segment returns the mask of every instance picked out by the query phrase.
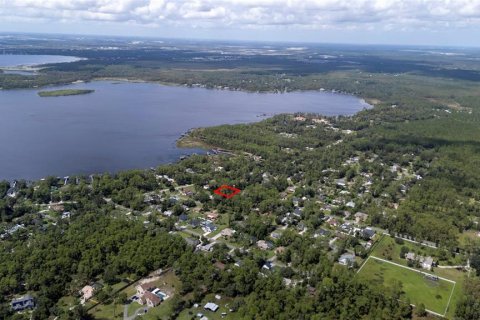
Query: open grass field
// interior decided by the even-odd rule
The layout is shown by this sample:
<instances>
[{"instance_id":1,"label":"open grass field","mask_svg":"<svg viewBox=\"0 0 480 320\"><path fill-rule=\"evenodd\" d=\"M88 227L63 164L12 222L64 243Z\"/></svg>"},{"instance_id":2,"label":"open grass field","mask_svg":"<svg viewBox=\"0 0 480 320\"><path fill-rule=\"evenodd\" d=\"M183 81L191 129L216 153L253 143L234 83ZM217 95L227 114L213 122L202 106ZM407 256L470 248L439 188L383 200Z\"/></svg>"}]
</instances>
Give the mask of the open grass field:
<instances>
[{"instance_id":1,"label":"open grass field","mask_svg":"<svg viewBox=\"0 0 480 320\"><path fill-rule=\"evenodd\" d=\"M389 260L390 261L407 267L407 263L405 259L400 258L400 250L402 246L408 247L411 251L424 256L429 255L436 258L439 253L439 249L435 249L422 246L411 243L405 241L404 244L397 244L393 238L386 236L384 236L375 247L372 253L373 256ZM468 274L467 272L455 269L448 269L434 268L434 271L428 272L436 275L456 282L456 284L451 299L448 311L446 315L448 318L452 318L455 310L455 307L463 292L464 288L464 283ZM462 264L458 256L453 255L446 261L440 261L440 265L449 265L447 264L457 265ZM419 269L419 270L424 272L427 270Z\"/></svg>"},{"instance_id":2,"label":"open grass field","mask_svg":"<svg viewBox=\"0 0 480 320\"><path fill-rule=\"evenodd\" d=\"M179 315L177 319L179 320L183 320L200 319L196 317L197 313L201 313L205 316L212 320L229 319L234 319L238 318L238 314L229 312L229 307L233 301L233 298L223 297L219 300L215 299L214 294L208 294L202 301L201 303L198 303L198 308L193 307L183 310ZM220 308L215 312L204 310L203 306L208 302L216 303ZM222 313L227 313L226 317L222 317Z\"/></svg>"},{"instance_id":3,"label":"open grass field","mask_svg":"<svg viewBox=\"0 0 480 320\"><path fill-rule=\"evenodd\" d=\"M411 303L415 305L423 303L427 309L441 315L447 314L447 316L451 313L446 311L448 307L455 288L455 283L440 279L436 281L427 279L424 274L392 263L387 261L380 261L371 256L365 263L359 271L358 276L361 278L380 285L387 285L394 280L398 280L402 282L404 295L409 298Z\"/></svg>"}]
</instances>

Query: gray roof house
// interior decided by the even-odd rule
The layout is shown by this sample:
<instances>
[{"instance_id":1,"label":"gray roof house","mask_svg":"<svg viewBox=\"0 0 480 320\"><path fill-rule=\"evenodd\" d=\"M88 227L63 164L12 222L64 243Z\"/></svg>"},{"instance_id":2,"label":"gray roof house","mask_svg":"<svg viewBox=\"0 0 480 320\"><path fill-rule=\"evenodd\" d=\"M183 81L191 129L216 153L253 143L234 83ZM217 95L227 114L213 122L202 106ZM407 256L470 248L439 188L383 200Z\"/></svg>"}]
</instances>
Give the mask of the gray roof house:
<instances>
[{"instance_id":1,"label":"gray roof house","mask_svg":"<svg viewBox=\"0 0 480 320\"><path fill-rule=\"evenodd\" d=\"M350 253L345 253L341 255L338 261L340 265L351 266L355 261L355 255Z\"/></svg>"},{"instance_id":2,"label":"gray roof house","mask_svg":"<svg viewBox=\"0 0 480 320\"><path fill-rule=\"evenodd\" d=\"M324 229L320 229L322 228L319 229L314 232L314 236L315 238L321 236L321 237L325 237L330 235L330 232Z\"/></svg>"},{"instance_id":3,"label":"gray roof house","mask_svg":"<svg viewBox=\"0 0 480 320\"><path fill-rule=\"evenodd\" d=\"M406 260L414 261L416 257L415 253L411 252L408 252L405 257Z\"/></svg>"},{"instance_id":4,"label":"gray roof house","mask_svg":"<svg viewBox=\"0 0 480 320\"><path fill-rule=\"evenodd\" d=\"M14 298L11 302L11 308L15 311L21 311L27 309L32 309L35 307L35 303L34 298L30 295L25 295L25 296L15 299Z\"/></svg>"},{"instance_id":5,"label":"gray roof house","mask_svg":"<svg viewBox=\"0 0 480 320\"><path fill-rule=\"evenodd\" d=\"M204 307L205 310L209 310L213 312L216 312L218 310L219 306L217 304L210 302L208 302Z\"/></svg>"},{"instance_id":6,"label":"gray roof house","mask_svg":"<svg viewBox=\"0 0 480 320\"><path fill-rule=\"evenodd\" d=\"M361 232L362 237L368 240L372 239L375 236L376 232L376 231L372 229L367 227L368 228L363 229Z\"/></svg>"},{"instance_id":7,"label":"gray roof house","mask_svg":"<svg viewBox=\"0 0 480 320\"><path fill-rule=\"evenodd\" d=\"M426 257L422 257L420 260L422 268L427 270L431 270L433 266L434 262L432 257L430 256Z\"/></svg>"}]
</instances>

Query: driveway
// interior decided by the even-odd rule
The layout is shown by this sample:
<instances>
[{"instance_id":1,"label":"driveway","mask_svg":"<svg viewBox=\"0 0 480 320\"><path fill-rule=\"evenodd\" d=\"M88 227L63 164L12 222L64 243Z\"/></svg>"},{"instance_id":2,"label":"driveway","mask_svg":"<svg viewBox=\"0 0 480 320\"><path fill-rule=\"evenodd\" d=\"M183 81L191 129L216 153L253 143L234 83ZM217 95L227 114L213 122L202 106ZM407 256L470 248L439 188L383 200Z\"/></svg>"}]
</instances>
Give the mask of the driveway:
<instances>
[{"instance_id":1,"label":"driveway","mask_svg":"<svg viewBox=\"0 0 480 320\"><path fill-rule=\"evenodd\" d=\"M149 308L148 306L144 306L140 307L136 310L135 311L133 315L129 316L128 317L128 312L129 306L127 303L124 307L123 319L126 320L132 320L136 318L138 316L144 315Z\"/></svg>"}]
</instances>

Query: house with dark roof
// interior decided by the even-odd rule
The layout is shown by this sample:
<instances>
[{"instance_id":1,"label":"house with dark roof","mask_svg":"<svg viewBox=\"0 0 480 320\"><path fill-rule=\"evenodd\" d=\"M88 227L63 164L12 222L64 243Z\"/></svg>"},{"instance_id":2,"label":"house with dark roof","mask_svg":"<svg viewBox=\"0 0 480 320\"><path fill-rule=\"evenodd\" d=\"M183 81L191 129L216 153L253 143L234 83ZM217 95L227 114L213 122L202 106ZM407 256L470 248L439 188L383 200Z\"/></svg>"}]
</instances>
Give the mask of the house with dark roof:
<instances>
[{"instance_id":1,"label":"house with dark roof","mask_svg":"<svg viewBox=\"0 0 480 320\"><path fill-rule=\"evenodd\" d=\"M301 218L303 214L302 210L299 208L295 208L294 213L293 211L293 215L297 216L297 217Z\"/></svg>"},{"instance_id":2,"label":"house with dark roof","mask_svg":"<svg viewBox=\"0 0 480 320\"><path fill-rule=\"evenodd\" d=\"M163 300L161 296L155 293L159 291L159 290L153 282L149 282L151 283L145 283L141 284L136 287L137 293L137 297L138 295L140 299L137 301L142 305L147 305L150 307L154 307L159 305Z\"/></svg>"},{"instance_id":3,"label":"house with dark roof","mask_svg":"<svg viewBox=\"0 0 480 320\"><path fill-rule=\"evenodd\" d=\"M321 237L326 237L330 235L330 232L324 229L320 229L322 228L319 229L314 232L314 238Z\"/></svg>"},{"instance_id":4,"label":"house with dark roof","mask_svg":"<svg viewBox=\"0 0 480 320\"><path fill-rule=\"evenodd\" d=\"M146 291L142 297L140 298L139 303L143 305L144 304L148 305L150 307L154 307L159 305L162 301L162 300L160 297L153 293L149 291Z\"/></svg>"},{"instance_id":5,"label":"house with dark roof","mask_svg":"<svg viewBox=\"0 0 480 320\"><path fill-rule=\"evenodd\" d=\"M14 298L11 302L11 308L15 311L22 311L27 309L31 309L35 308L35 302L34 298L30 295L25 295L25 296L15 299Z\"/></svg>"},{"instance_id":6,"label":"house with dark roof","mask_svg":"<svg viewBox=\"0 0 480 320\"><path fill-rule=\"evenodd\" d=\"M198 219L193 219L190 221L190 225L194 228L195 228L199 227L201 225L201 221Z\"/></svg>"},{"instance_id":7,"label":"house with dark roof","mask_svg":"<svg viewBox=\"0 0 480 320\"><path fill-rule=\"evenodd\" d=\"M209 222L205 223L202 227L203 231L207 233L207 232L209 233L213 232L218 228L213 224L214 223Z\"/></svg>"},{"instance_id":8,"label":"house with dark roof","mask_svg":"<svg viewBox=\"0 0 480 320\"><path fill-rule=\"evenodd\" d=\"M373 238L375 236L376 232L376 231L371 228L367 227L368 228L364 228L361 232L361 235L363 239L369 240Z\"/></svg>"}]
</instances>

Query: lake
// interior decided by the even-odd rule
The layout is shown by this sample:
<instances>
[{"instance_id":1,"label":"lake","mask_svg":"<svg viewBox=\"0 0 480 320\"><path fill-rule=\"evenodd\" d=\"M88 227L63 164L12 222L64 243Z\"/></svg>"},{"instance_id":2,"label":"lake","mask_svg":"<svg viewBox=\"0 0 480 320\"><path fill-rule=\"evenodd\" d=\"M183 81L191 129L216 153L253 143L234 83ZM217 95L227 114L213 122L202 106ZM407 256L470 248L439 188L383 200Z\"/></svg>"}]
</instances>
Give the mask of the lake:
<instances>
[{"instance_id":1,"label":"lake","mask_svg":"<svg viewBox=\"0 0 480 320\"><path fill-rule=\"evenodd\" d=\"M77 61L81 59L81 58L70 56L48 55L32 55L4 54L0 56L0 68L7 68L25 66L33 66L52 63L63 63Z\"/></svg>"},{"instance_id":2,"label":"lake","mask_svg":"<svg viewBox=\"0 0 480 320\"><path fill-rule=\"evenodd\" d=\"M38 90L0 90L0 144L1 148L0 167L0 179L37 179L50 175L59 176L108 172L137 168L146 168L175 161L182 155L200 151L176 148L176 139L191 128L228 124L255 122L274 114L300 112L313 112L325 115L348 115L369 107L364 101L353 96L323 92L297 92L280 94L266 93L249 93L234 91L169 86L147 83L96 81L89 83L83 83L47 88L52 89L95 89L94 93L85 95L43 98L38 96Z\"/></svg>"}]
</instances>

